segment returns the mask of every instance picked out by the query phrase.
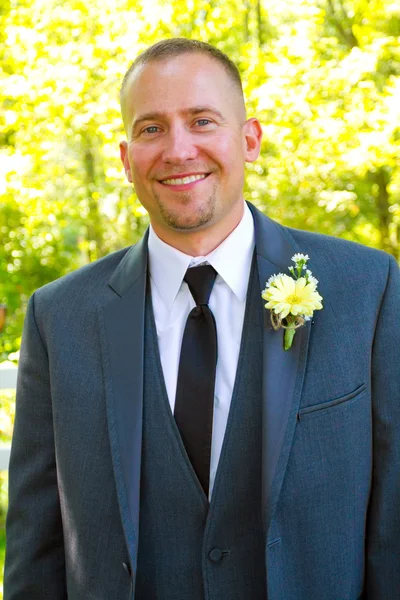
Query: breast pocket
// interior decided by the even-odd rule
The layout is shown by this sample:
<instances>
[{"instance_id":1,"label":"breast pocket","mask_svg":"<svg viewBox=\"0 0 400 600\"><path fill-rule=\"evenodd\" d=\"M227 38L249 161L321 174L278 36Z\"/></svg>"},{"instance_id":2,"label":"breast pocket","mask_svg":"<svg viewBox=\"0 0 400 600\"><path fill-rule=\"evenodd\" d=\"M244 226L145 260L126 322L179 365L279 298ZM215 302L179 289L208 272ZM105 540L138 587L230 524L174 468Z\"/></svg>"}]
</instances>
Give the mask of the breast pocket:
<instances>
[{"instance_id":1,"label":"breast pocket","mask_svg":"<svg viewBox=\"0 0 400 600\"><path fill-rule=\"evenodd\" d=\"M366 384L362 384L351 392L326 402L320 403L300 409L298 413L298 420L303 421L307 419L319 417L328 414L345 407L350 406L359 400L366 394L367 388Z\"/></svg>"}]
</instances>

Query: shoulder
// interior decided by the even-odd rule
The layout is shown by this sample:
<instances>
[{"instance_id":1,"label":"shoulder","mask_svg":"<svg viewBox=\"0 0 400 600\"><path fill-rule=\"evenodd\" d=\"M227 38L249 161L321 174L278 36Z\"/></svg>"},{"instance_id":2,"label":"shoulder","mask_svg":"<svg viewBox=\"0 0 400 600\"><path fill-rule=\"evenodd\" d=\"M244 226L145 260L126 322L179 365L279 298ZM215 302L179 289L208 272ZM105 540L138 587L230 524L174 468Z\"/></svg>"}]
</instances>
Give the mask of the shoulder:
<instances>
[{"instance_id":1,"label":"shoulder","mask_svg":"<svg viewBox=\"0 0 400 600\"><path fill-rule=\"evenodd\" d=\"M394 257L383 251L375 249L353 242L333 237L290 228L282 227L284 235L291 239L300 252L309 255L309 268L318 281L318 290L324 300L324 307L330 310L335 317L335 322L339 323L344 319L356 323L363 320L367 332L369 323L374 328L378 315L387 314L394 327L393 317L398 309L400 294L400 268ZM382 306L386 306L386 312L382 312Z\"/></svg>"},{"instance_id":2,"label":"shoulder","mask_svg":"<svg viewBox=\"0 0 400 600\"><path fill-rule=\"evenodd\" d=\"M131 247L128 247L112 253L92 263L88 264L45 285L37 290L34 294L36 304L51 304L55 305L59 303L64 305L72 301L75 303L88 301L93 302L93 299L103 294L107 288L109 280L116 269Z\"/></svg>"},{"instance_id":3,"label":"shoulder","mask_svg":"<svg viewBox=\"0 0 400 600\"><path fill-rule=\"evenodd\" d=\"M258 210L248 202L254 218L256 227L256 240L258 234L261 238L263 256L269 259L272 263L282 265L282 256L289 257L296 253L308 254L310 258L310 268L322 271L325 276L328 270L330 277L362 274L365 280L365 274L380 275L384 272L388 273L391 265L396 266L396 261L387 253L358 243L331 236L284 226Z\"/></svg>"},{"instance_id":4,"label":"shoulder","mask_svg":"<svg viewBox=\"0 0 400 600\"><path fill-rule=\"evenodd\" d=\"M115 298L115 293L109 284L113 275L129 255L129 251L133 248L132 246L110 254L94 262L84 266L40 288L32 295L27 313L27 320L34 320L43 340L49 345L51 340L57 340L82 336L93 336L96 328L98 311L102 307Z\"/></svg>"},{"instance_id":5,"label":"shoulder","mask_svg":"<svg viewBox=\"0 0 400 600\"><path fill-rule=\"evenodd\" d=\"M364 271L370 275L377 272L381 273L382 269L387 272L391 261L394 261L393 257L384 251L375 249L358 243L327 235L310 232L281 226L286 236L291 237L301 252L309 254L311 261L323 265L328 268L342 272Z\"/></svg>"},{"instance_id":6,"label":"shoulder","mask_svg":"<svg viewBox=\"0 0 400 600\"><path fill-rule=\"evenodd\" d=\"M300 252L310 256L309 267L320 282L319 289L330 293L336 297L341 296L349 301L366 302L372 306L381 301L390 281L398 283L400 278L399 267L394 257L383 251L368 247L361 244L330 236L289 228L283 227L284 234L292 239Z\"/></svg>"}]
</instances>

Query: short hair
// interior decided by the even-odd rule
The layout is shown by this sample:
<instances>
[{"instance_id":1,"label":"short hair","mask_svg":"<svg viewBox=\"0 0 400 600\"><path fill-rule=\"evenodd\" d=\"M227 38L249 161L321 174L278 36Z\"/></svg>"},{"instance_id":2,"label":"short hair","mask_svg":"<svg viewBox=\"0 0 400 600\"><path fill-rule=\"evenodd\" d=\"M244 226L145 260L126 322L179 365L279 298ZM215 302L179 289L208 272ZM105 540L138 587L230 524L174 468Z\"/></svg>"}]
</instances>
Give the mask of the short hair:
<instances>
[{"instance_id":1,"label":"short hair","mask_svg":"<svg viewBox=\"0 0 400 600\"><path fill-rule=\"evenodd\" d=\"M238 89L243 97L243 90L241 78L238 68L232 60L224 53L215 47L207 43L195 40L184 38L170 38L159 42L149 47L139 55L130 66L123 79L120 91L120 96L121 100L130 75L135 69L153 62L161 61L181 55L186 54L194 53L207 55L222 65L226 72Z\"/></svg>"}]
</instances>

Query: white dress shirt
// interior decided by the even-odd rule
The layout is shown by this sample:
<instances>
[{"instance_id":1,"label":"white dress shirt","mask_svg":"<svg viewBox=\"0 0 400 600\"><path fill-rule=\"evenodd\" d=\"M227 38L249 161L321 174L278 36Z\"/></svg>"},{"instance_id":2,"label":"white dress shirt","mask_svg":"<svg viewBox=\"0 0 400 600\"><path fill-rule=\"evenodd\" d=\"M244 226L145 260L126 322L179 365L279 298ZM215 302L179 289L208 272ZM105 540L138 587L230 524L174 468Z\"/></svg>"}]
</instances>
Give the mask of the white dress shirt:
<instances>
[{"instance_id":1,"label":"white dress shirt","mask_svg":"<svg viewBox=\"0 0 400 600\"><path fill-rule=\"evenodd\" d=\"M248 207L244 203L244 213L241 221L228 237L211 253L203 257L192 257L163 242L150 226L148 243L151 292L161 363L168 397L172 414L174 410L181 345L187 318L195 303L187 285L183 280L187 268L206 262L213 266L218 273L210 296L209 305L215 317L217 329L218 356L215 387L210 473L209 498L211 496L227 423L236 373L244 318L247 289L255 243L253 218Z\"/></svg>"}]
</instances>

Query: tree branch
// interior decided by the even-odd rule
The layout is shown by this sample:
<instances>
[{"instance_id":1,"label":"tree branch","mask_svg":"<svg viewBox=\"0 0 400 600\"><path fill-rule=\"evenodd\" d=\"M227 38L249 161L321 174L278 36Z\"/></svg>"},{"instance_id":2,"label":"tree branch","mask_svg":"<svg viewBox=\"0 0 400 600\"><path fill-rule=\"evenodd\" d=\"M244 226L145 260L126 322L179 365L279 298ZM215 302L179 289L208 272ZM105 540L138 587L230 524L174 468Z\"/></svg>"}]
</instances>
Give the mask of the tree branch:
<instances>
[{"instance_id":1,"label":"tree branch","mask_svg":"<svg viewBox=\"0 0 400 600\"><path fill-rule=\"evenodd\" d=\"M258 34L258 38L260 48L262 46L264 42L263 29L263 24L261 10L261 0L257 0L256 7L257 14Z\"/></svg>"},{"instance_id":2,"label":"tree branch","mask_svg":"<svg viewBox=\"0 0 400 600\"><path fill-rule=\"evenodd\" d=\"M351 48L360 46L357 39L352 30L351 24L348 22L348 18L342 0L339 0L341 5L342 11L346 21L347 21L348 27L344 27L337 13L333 0L327 0L330 11L332 18L332 22L337 31L344 42Z\"/></svg>"}]
</instances>

